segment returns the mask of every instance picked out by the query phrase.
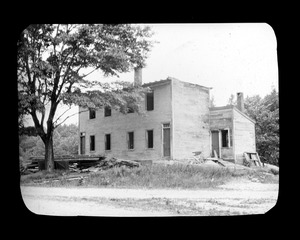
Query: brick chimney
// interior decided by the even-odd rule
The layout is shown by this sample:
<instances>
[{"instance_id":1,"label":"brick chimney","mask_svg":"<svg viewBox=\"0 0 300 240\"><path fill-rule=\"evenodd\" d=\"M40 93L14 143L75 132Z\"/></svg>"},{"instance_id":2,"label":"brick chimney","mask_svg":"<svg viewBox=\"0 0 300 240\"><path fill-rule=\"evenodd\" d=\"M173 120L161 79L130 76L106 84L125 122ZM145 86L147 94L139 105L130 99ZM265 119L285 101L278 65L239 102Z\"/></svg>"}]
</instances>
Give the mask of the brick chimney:
<instances>
[{"instance_id":1,"label":"brick chimney","mask_svg":"<svg viewBox=\"0 0 300 240\"><path fill-rule=\"evenodd\" d=\"M142 84L142 69L141 67L137 67L135 68L134 69L134 86L141 86Z\"/></svg>"},{"instance_id":2,"label":"brick chimney","mask_svg":"<svg viewBox=\"0 0 300 240\"><path fill-rule=\"evenodd\" d=\"M237 95L237 108L242 112L244 112L244 97L242 92L238 92Z\"/></svg>"}]
</instances>

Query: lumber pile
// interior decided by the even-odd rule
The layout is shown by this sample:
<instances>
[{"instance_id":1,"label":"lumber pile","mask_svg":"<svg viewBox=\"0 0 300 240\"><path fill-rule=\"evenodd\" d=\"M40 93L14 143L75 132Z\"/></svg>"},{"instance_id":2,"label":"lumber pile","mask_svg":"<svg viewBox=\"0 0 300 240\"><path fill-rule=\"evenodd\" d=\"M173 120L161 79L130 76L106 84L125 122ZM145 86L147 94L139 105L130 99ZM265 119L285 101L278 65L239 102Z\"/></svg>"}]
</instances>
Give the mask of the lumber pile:
<instances>
[{"instance_id":1,"label":"lumber pile","mask_svg":"<svg viewBox=\"0 0 300 240\"><path fill-rule=\"evenodd\" d=\"M109 169L109 168L118 167L124 166L130 168L137 167L141 166L139 165L141 164L135 161L120 159L118 159L114 157L110 158L106 158L98 161L88 162L81 162L73 163L69 165L69 170L72 172L96 172Z\"/></svg>"}]
</instances>

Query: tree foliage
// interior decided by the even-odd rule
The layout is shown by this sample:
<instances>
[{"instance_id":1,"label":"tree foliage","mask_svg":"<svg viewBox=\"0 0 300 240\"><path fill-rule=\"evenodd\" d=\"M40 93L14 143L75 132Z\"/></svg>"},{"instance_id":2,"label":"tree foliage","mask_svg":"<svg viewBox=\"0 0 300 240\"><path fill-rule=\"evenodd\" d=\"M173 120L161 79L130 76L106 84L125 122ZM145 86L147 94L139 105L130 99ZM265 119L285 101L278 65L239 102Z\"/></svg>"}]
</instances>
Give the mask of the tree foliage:
<instances>
[{"instance_id":1,"label":"tree foliage","mask_svg":"<svg viewBox=\"0 0 300 240\"><path fill-rule=\"evenodd\" d=\"M85 107L93 107L100 108L107 105L112 106L125 113L133 106L136 110L140 110L137 102L146 90L140 87L134 87L127 83L122 82L109 87L96 81L88 81L87 76L97 70L101 70L105 76L116 76L120 73L127 72L137 67L144 67L149 52L153 43L150 39L152 35L151 29L147 27L134 26L127 24L114 25L88 24L81 25L61 24L36 24L28 26L21 34L18 43L17 59L19 126L22 126L22 116L31 115L37 133L41 138L46 148L45 156L47 169L53 167L53 130L60 125L58 119L62 122L62 116L55 116L57 107L62 103L71 105L75 104ZM98 87L98 91L90 90L94 87ZM46 115L46 105L50 109Z\"/></svg>"},{"instance_id":2,"label":"tree foliage","mask_svg":"<svg viewBox=\"0 0 300 240\"><path fill-rule=\"evenodd\" d=\"M271 93L262 98L258 95L253 96L245 98L245 108L246 112L250 117L256 121L256 143L257 151L264 162L272 164L278 165L279 161L279 105L278 92L274 89L272 89Z\"/></svg>"},{"instance_id":3,"label":"tree foliage","mask_svg":"<svg viewBox=\"0 0 300 240\"><path fill-rule=\"evenodd\" d=\"M74 155L78 154L78 127L74 124L67 125L63 124L56 128L53 133L54 141L54 156L63 155ZM27 160L31 157L36 156L44 156L45 152L45 147L40 137L38 136L21 135L19 138L19 144L20 156L24 159L22 160Z\"/></svg>"}]
</instances>

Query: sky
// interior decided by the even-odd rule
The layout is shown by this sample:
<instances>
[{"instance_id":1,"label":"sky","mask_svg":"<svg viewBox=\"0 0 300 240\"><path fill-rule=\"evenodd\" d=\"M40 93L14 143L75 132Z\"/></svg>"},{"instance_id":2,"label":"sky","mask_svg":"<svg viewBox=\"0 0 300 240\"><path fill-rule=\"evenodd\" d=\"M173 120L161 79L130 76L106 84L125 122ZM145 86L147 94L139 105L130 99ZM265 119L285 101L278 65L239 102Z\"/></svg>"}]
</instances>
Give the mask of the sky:
<instances>
[{"instance_id":1,"label":"sky","mask_svg":"<svg viewBox=\"0 0 300 240\"><path fill-rule=\"evenodd\" d=\"M183 81L193 83L212 88L209 93L214 98L215 106L221 106L226 105L231 94L236 95L237 92L243 92L245 97L258 94L262 97L271 92L272 88L278 89L277 43L275 33L270 25L263 23L237 23L227 24L224 23L220 24L145 24L150 26L154 32L152 39L158 42L153 47L146 62L147 66L143 70L143 83L151 82L173 77ZM101 71L96 71L92 74L88 76L90 80L107 81L120 80L133 82L134 75L134 71L118 75L120 78L112 77L104 77ZM65 123L78 123L78 114L68 119ZM74 106L67 114L72 114L79 110ZM67 108L61 106L58 110L57 116Z\"/></svg>"}]
</instances>

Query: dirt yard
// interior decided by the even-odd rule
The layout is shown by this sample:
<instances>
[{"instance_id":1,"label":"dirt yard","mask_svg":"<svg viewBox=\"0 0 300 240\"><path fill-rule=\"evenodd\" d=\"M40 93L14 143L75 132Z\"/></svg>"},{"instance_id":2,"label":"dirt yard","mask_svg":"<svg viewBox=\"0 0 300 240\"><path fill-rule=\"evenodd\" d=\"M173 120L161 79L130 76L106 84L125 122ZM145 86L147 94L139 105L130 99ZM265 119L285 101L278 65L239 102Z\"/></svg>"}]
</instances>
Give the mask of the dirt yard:
<instances>
[{"instance_id":1,"label":"dirt yard","mask_svg":"<svg viewBox=\"0 0 300 240\"><path fill-rule=\"evenodd\" d=\"M143 189L87 188L83 187L77 188L57 188L26 186L21 186L22 197L25 204L29 210L37 214L48 215L71 216L81 215L88 216L205 216L259 214L267 213L277 202L279 184L254 182L248 179L240 178L214 188L197 190L163 189Z\"/></svg>"}]
</instances>

